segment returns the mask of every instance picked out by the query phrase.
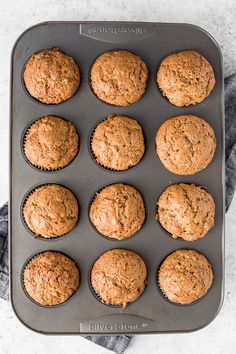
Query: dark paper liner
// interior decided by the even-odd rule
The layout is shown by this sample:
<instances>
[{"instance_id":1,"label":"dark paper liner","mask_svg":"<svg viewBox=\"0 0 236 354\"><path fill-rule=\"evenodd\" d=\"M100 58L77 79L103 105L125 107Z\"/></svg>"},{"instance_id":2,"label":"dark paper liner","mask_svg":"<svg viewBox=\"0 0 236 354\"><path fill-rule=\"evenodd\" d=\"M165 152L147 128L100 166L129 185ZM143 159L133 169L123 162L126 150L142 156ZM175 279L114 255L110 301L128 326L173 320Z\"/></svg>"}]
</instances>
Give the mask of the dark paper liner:
<instances>
[{"instance_id":1,"label":"dark paper liner","mask_svg":"<svg viewBox=\"0 0 236 354\"><path fill-rule=\"evenodd\" d=\"M88 218L92 227L96 232L97 234L106 239L112 241L117 241L119 242L128 240L136 236L142 230L145 225L148 213L147 212L147 205L142 194L136 187L131 184L126 183L122 182L115 182L101 187L95 191L95 192L92 196L89 203L88 214ZM91 220L90 215L90 211L91 207L97 196L97 195L108 187L116 184L120 184L132 187L139 193L142 199L144 208L144 220L140 228L131 235L132 236L125 237L122 239L107 236L101 233L96 227Z\"/></svg>"},{"instance_id":2,"label":"dark paper liner","mask_svg":"<svg viewBox=\"0 0 236 354\"><path fill-rule=\"evenodd\" d=\"M80 147L80 136L76 127L72 122L65 118L58 115L48 114L34 120L27 126L23 132L21 139L21 149L22 155L26 162L33 168L38 171L42 172L51 173L59 171L67 167L75 160L79 153ZM48 116L49 116L62 119L63 120L68 123L71 123L74 127L78 136L78 146L77 151L75 155L69 163L62 167L60 167L52 169L45 168L41 166L33 164L27 157L25 153L25 145L27 138L27 137L32 126L39 121Z\"/></svg>"},{"instance_id":3,"label":"dark paper liner","mask_svg":"<svg viewBox=\"0 0 236 354\"><path fill-rule=\"evenodd\" d=\"M99 124L104 122L109 118L107 117L96 123L96 124L92 129L91 131L90 131L88 144L89 148L90 156L97 166L104 170L109 171L115 173L124 173L134 169L135 168L140 164L144 157L146 153L147 147L147 140L145 136L143 128L139 122L135 119L126 115L118 114L114 114L116 113L112 114L107 115L109 116L112 115L116 116L118 115L130 118L131 119L136 120L137 122L140 126L142 131L144 142L144 152L142 156L138 162L134 165L127 168L128 169L120 170L114 169L106 166L99 162L92 148L92 142L94 135L95 131Z\"/></svg>"},{"instance_id":4,"label":"dark paper liner","mask_svg":"<svg viewBox=\"0 0 236 354\"><path fill-rule=\"evenodd\" d=\"M73 191L69 188L63 185L56 183L45 183L43 184L37 185L33 187L25 193L24 197L22 198L21 207L21 216L22 222L26 229L33 238L51 242L62 238L63 237L68 236L76 227L79 221L80 212L80 208L78 200L76 196ZM27 200L36 190L44 186L50 186L52 185L56 185L67 189L73 194L76 199L78 207L78 216L77 221L73 229L72 229L66 233L53 237L46 237L39 235L35 234L29 227L24 217L24 215L23 210Z\"/></svg>"},{"instance_id":5,"label":"dark paper liner","mask_svg":"<svg viewBox=\"0 0 236 354\"><path fill-rule=\"evenodd\" d=\"M138 298L131 302L128 302L125 306L123 305L107 304L109 303L104 302L102 298L96 291L92 285L91 276L93 267L100 257L109 251L113 250L120 249L131 251L132 250L121 248L114 248L103 252L103 253L99 255L93 263L90 269L88 276L88 281L91 292L96 299L102 304L112 308L120 309L121 314L128 306L129 306L138 301L145 291L147 287L148 277L148 272L146 264L141 256L136 252L132 251L134 253L138 255L143 261L146 267L147 275L145 285L145 287L143 291L138 297Z\"/></svg>"},{"instance_id":6,"label":"dark paper liner","mask_svg":"<svg viewBox=\"0 0 236 354\"><path fill-rule=\"evenodd\" d=\"M205 255L197 250L190 248L179 248L181 249L177 249L168 254L161 262L156 269L155 276L155 283L158 291L162 298L172 305L177 306L184 307L194 305L196 304L206 297L211 289L213 285L214 281L214 274L212 265L209 261ZM159 275L160 269L163 263L166 259L166 258L178 250L190 250L194 251L203 256L207 259L208 262L211 266L212 271L213 275L213 279L212 283L210 287L204 295L194 301L190 302L192 303L185 304L177 303L170 300L162 289L159 283Z\"/></svg>"},{"instance_id":7,"label":"dark paper liner","mask_svg":"<svg viewBox=\"0 0 236 354\"><path fill-rule=\"evenodd\" d=\"M81 277L79 268L76 262L69 256L63 252L59 251L51 250L48 250L44 251L38 252L34 254L27 259L24 264L21 271L21 285L24 292L27 297L35 304L41 307L50 309L53 308L57 308L66 305L76 293L77 293L81 283ZM56 253L62 254L72 261L73 261L78 271L79 275L79 282L78 286L70 296L63 302L58 304L52 305L44 305L39 303L32 298L27 291L25 287L24 280L24 272L28 264L29 264L35 259L42 254L47 253L47 252Z\"/></svg>"}]
</instances>

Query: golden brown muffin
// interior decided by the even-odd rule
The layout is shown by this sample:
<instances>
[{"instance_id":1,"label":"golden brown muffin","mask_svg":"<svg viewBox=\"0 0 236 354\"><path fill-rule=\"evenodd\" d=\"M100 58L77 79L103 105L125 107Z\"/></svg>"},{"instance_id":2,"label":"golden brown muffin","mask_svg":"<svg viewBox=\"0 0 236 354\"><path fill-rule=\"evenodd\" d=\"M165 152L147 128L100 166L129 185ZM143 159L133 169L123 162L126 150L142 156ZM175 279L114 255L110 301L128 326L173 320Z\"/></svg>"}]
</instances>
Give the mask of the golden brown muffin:
<instances>
[{"instance_id":1,"label":"golden brown muffin","mask_svg":"<svg viewBox=\"0 0 236 354\"><path fill-rule=\"evenodd\" d=\"M23 77L26 88L31 96L40 101L46 104L58 104L69 99L75 94L79 87L80 83L80 73L79 68L74 59L56 48L44 50L37 53L33 54L26 64Z\"/></svg>"},{"instance_id":2,"label":"golden brown muffin","mask_svg":"<svg viewBox=\"0 0 236 354\"><path fill-rule=\"evenodd\" d=\"M203 255L193 250L180 249L174 252L167 257L162 264L159 270L158 281L161 290L170 301L181 304L189 304L199 299L204 295L205 295L211 286L213 281L213 274L211 265Z\"/></svg>"},{"instance_id":3,"label":"golden brown muffin","mask_svg":"<svg viewBox=\"0 0 236 354\"><path fill-rule=\"evenodd\" d=\"M215 76L212 67L205 57L195 51L184 51L170 55L162 61L157 73L157 82L162 92L163 96L166 96L169 101L176 106L181 107L199 103L209 96L215 85Z\"/></svg>"},{"instance_id":4,"label":"golden brown muffin","mask_svg":"<svg viewBox=\"0 0 236 354\"><path fill-rule=\"evenodd\" d=\"M100 55L96 60L91 69L91 85L94 92L98 98L107 103L118 106L127 106L140 100L145 91L148 74L148 70L146 65L139 57L128 51L122 50L116 51L108 51Z\"/></svg>"},{"instance_id":5,"label":"golden brown muffin","mask_svg":"<svg viewBox=\"0 0 236 354\"><path fill-rule=\"evenodd\" d=\"M49 185L44 185L35 189L26 199L23 208L23 216L27 226L37 236L41 236L45 238L54 238L65 234L71 231L77 223L79 210L77 200L70 190L62 186L55 184L51 184Z\"/></svg>"},{"instance_id":6,"label":"golden brown muffin","mask_svg":"<svg viewBox=\"0 0 236 354\"><path fill-rule=\"evenodd\" d=\"M147 275L146 265L139 255L131 251L123 249L113 249L102 254L94 264L91 273L91 283L92 287L103 303L110 305L120 305L126 307L128 303L135 301L143 292L145 290Z\"/></svg>"},{"instance_id":7,"label":"golden brown muffin","mask_svg":"<svg viewBox=\"0 0 236 354\"><path fill-rule=\"evenodd\" d=\"M157 203L157 210L156 217L164 228L175 238L179 237L187 241L193 241L205 236L210 229L214 226L215 206L214 201L210 194L201 186L180 183L169 186L161 195Z\"/></svg>"},{"instance_id":8,"label":"golden brown muffin","mask_svg":"<svg viewBox=\"0 0 236 354\"><path fill-rule=\"evenodd\" d=\"M156 137L156 151L161 161L168 170L179 175L190 175L202 170L207 167L213 158L216 147L216 140L214 132L211 126L203 119L192 115L180 115L167 120L161 126L157 132Z\"/></svg>"},{"instance_id":9,"label":"golden brown muffin","mask_svg":"<svg viewBox=\"0 0 236 354\"><path fill-rule=\"evenodd\" d=\"M116 115L109 115L106 120L98 124L94 131L91 142L91 148L96 161L101 165L107 168L119 171L127 169L139 163L145 151L144 139L141 126L137 122L136 120L124 116Z\"/></svg>"},{"instance_id":10,"label":"golden brown muffin","mask_svg":"<svg viewBox=\"0 0 236 354\"><path fill-rule=\"evenodd\" d=\"M128 185L118 183L110 185L99 191L96 195L90 207L90 212L89 214L91 222L100 233L108 237L121 240L131 236L141 228L145 219L145 211L143 199L138 191L134 188Z\"/></svg>"},{"instance_id":11,"label":"golden brown muffin","mask_svg":"<svg viewBox=\"0 0 236 354\"><path fill-rule=\"evenodd\" d=\"M25 290L31 298L39 304L46 306L51 306L60 304L66 301L76 291L79 286L80 277L79 276L79 272L76 263L62 253L47 251L33 257L26 266L23 273L23 278Z\"/></svg>"},{"instance_id":12,"label":"golden brown muffin","mask_svg":"<svg viewBox=\"0 0 236 354\"><path fill-rule=\"evenodd\" d=\"M53 170L67 166L74 158L78 151L79 138L76 129L72 123L64 119L54 116L46 116L36 121L29 129L26 134L24 144L24 152L30 163L39 168L49 170Z\"/></svg>"}]
</instances>

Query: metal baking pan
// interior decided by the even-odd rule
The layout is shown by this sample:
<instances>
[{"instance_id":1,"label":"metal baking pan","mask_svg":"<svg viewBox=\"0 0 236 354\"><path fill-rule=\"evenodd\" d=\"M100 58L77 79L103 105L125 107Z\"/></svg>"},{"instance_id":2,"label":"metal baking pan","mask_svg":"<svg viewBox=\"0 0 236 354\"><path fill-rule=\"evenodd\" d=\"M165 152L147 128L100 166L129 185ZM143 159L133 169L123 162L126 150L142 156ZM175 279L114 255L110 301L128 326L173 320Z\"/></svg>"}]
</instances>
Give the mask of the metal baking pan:
<instances>
[{"instance_id":1,"label":"metal baking pan","mask_svg":"<svg viewBox=\"0 0 236 354\"><path fill-rule=\"evenodd\" d=\"M11 301L17 317L28 327L40 333L53 334L120 334L188 332L202 328L213 320L221 307L223 296L224 272L224 116L222 58L219 47L213 38L201 28L185 24L120 22L48 22L34 26L22 34L15 44L12 55L11 106L10 215ZM192 176L180 176L170 173L157 158L155 150L155 134L161 123L167 119L176 115L189 113L203 117L214 129L217 140L216 152L212 163L204 170ZM192 243L172 239L161 227L155 218L156 200L170 183L189 182L206 186L216 202L215 226L204 238ZM92 293L89 284L89 273L92 265L99 255L112 248L127 248L141 255L148 267L148 280L146 289L141 297L121 312L119 308L103 305ZM91 91L89 83L89 73L91 64L98 55L105 51L117 49L126 49L140 56L148 66L149 78L146 92L140 101L127 107L117 107L109 105L97 99ZM116 182L121 182L133 185L143 194L147 209L147 215L145 225L135 236L123 241L112 241L100 236L91 225L88 216L88 208L92 196L100 187ZM34 186L46 183L58 183L70 188L78 198L80 209L80 217L77 226L69 235L50 241L33 238L22 222L21 207L25 194ZM203 102L194 106L178 108L170 104L161 94L156 85L156 71L162 59L170 53L189 49L196 50L203 54L212 65L216 76L216 85L210 96ZM46 250L57 250L67 254L78 263L81 276L81 284L75 295L63 305L53 308L39 306L27 297L21 283L21 271L26 261L31 255ZM22 71L28 58L35 52L56 46L76 59L79 65L82 76L82 83L76 95L67 101L58 105L46 105L36 101L28 95L22 82ZM146 139L146 153L137 167L124 172L112 172L99 167L93 160L89 150L89 141L91 130L98 122L111 113L123 114L135 118L142 125ZM69 119L74 123L80 134L80 150L77 156L69 166L56 172L42 172L34 168L24 159L21 148L23 132L33 120L49 114L56 115ZM170 253L178 248L192 248L204 254L212 264L214 273L214 283L206 296L191 305L183 306L171 303L164 298L158 290L156 282L156 271L163 259Z\"/></svg>"}]
</instances>

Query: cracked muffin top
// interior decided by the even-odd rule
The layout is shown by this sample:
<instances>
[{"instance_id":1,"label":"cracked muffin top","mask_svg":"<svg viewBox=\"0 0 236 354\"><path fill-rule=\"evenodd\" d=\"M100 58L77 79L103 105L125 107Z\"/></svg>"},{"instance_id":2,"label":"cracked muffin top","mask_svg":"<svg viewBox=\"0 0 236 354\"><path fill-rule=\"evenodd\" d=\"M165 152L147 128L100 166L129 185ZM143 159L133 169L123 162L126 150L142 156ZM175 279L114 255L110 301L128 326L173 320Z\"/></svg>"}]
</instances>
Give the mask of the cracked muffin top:
<instances>
[{"instance_id":1,"label":"cracked muffin top","mask_svg":"<svg viewBox=\"0 0 236 354\"><path fill-rule=\"evenodd\" d=\"M65 54L57 48L52 48L33 54L26 64L25 67L23 77L26 88L31 96L45 104L58 104L71 98L75 94L79 87L80 83L80 73L78 65L73 58Z\"/></svg>"},{"instance_id":2,"label":"cracked muffin top","mask_svg":"<svg viewBox=\"0 0 236 354\"><path fill-rule=\"evenodd\" d=\"M180 183L169 186L161 195L157 203L157 211L156 216L163 228L167 230L171 234L173 238L179 237L187 241L193 241L203 237L207 234L210 229L214 226L215 206L213 199L209 193L201 186Z\"/></svg>"},{"instance_id":3,"label":"cracked muffin top","mask_svg":"<svg viewBox=\"0 0 236 354\"><path fill-rule=\"evenodd\" d=\"M26 291L31 298L38 303L45 306L51 306L60 304L64 302L76 291L79 286L80 277L79 276L79 272L75 262L68 257L61 253L48 251L35 256L31 259L24 269L23 276L24 286Z\"/></svg>"},{"instance_id":4,"label":"cracked muffin top","mask_svg":"<svg viewBox=\"0 0 236 354\"><path fill-rule=\"evenodd\" d=\"M157 73L157 83L163 94L173 105L180 107L194 105L201 102L209 96L215 85L215 76L212 67L205 57L195 51L182 51L175 54L170 55L164 59L161 63Z\"/></svg>"},{"instance_id":5,"label":"cracked muffin top","mask_svg":"<svg viewBox=\"0 0 236 354\"><path fill-rule=\"evenodd\" d=\"M148 70L146 65L139 57L128 51L122 50L117 51L108 51L100 55L95 61L92 67L90 76L92 89L96 96L101 100L107 103L118 106L127 106L140 100L145 91L148 74Z\"/></svg>"},{"instance_id":6,"label":"cracked muffin top","mask_svg":"<svg viewBox=\"0 0 236 354\"><path fill-rule=\"evenodd\" d=\"M172 302L182 304L189 304L199 299L204 295L205 295L211 286L213 281L213 275L212 268L205 256L193 250L179 249L168 256L163 262L160 267L158 275L158 280L160 288L164 295Z\"/></svg>"},{"instance_id":7,"label":"cracked muffin top","mask_svg":"<svg viewBox=\"0 0 236 354\"><path fill-rule=\"evenodd\" d=\"M24 144L24 151L28 160L35 166L42 169L53 170L67 166L74 158L78 151L79 138L76 129L72 123L64 119L54 116L46 116L36 121L29 129L26 134Z\"/></svg>"},{"instance_id":8,"label":"cracked muffin top","mask_svg":"<svg viewBox=\"0 0 236 354\"><path fill-rule=\"evenodd\" d=\"M141 126L137 122L136 120L123 116L117 115L111 115L105 120L98 124L95 129L92 136L91 147L94 157L99 164L107 168L116 170L118 171L125 170L139 163L145 151L144 140Z\"/></svg>"},{"instance_id":9,"label":"cracked muffin top","mask_svg":"<svg viewBox=\"0 0 236 354\"><path fill-rule=\"evenodd\" d=\"M156 151L161 161L167 169L173 173L180 175L190 175L202 170L207 167L212 160L216 149L216 140L214 132L211 126L203 119L193 115L180 115L167 120L160 127L156 135Z\"/></svg>"},{"instance_id":10,"label":"cracked muffin top","mask_svg":"<svg viewBox=\"0 0 236 354\"><path fill-rule=\"evenodd\" d=\"M91 284L95 292L100 298L103 303L113 305L121 305L124 309L127 305L127 304L134 301L142 294L145 289L147 276L147 271L145 263L139 255L131 251L123 249L113 249L102 254L94 264L91 273Z\"/></svg>"},{"instance_id":11,"label":"cracked muffin top","mask_svg":"<svg viewBox=\"0 0 236 354\"><path fill-rule=\"evenodd\" d=\"M72 192L68 189L62 186L55 184L48 185L44 185L35 189L26 199L23 208L23 216L27 226L37 236L41 236L45 238L54 238L65 234L71 231L77 223L79 211L77 200Z\"/></svg>"},{"instance_id":12,"label":"cracked muffin top","mask_svg":"<svg viewBox=\"0 0 236 354\"><path fill-rule=\"evenodd\" d=\"M141 228L145 219L145 211L143 199L138 191L134 188L128 185L122 184L112 184L97 192L91 204L89 214L91 222L100 233L108 237L121 240L131 236Z\"/></svg>"}]
</instances>

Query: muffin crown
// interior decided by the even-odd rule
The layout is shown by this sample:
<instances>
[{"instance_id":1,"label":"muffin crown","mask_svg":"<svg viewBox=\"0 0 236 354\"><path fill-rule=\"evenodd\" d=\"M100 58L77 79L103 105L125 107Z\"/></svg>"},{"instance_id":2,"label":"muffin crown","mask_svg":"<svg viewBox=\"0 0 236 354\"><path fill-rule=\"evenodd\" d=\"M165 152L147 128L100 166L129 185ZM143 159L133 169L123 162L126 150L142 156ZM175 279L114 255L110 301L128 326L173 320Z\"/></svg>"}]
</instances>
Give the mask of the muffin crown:
<instances>
[{"instance_id":1,"label":"muffin crown","mask_svg":"<svg viewBox=\"0 0 236 354\"><path fill-rule=\"evenodd\" d=\"M77 200L73 193L68 189L60 185L54 184L49 185L44 185L35 189L26 199L23 208L23 216L26 224L33 233L37 236L41 236L45 238L52 238L64 235L72 230L75 226L78 220L79 209Z\"/></svg>"},{"instance_id":2,"label":"muffin crown","mask_svg":"<svg viewBox=\"0 0 236 354\"><path fill-rule=\"evenodd\" d=\"M80 73L79 68L74 59L56 48L44 50L32 55L32 56L28 61L25 66L23 77L26 88L31 96L45 104L58 104L71 98L76 92L80 84Z\"/></svg>"},{"instance_id":3,"label":"muffin crown","mask_svg":"<svg viewBox=\"0 0 236 354\"><path fill-rule=\"evenodd\" d=\"M24 153L31 164L41 169L52 171L65 167L74 159L78 151L79 141L79 137L75 127L72 123L64 119L54 116L45 116L32 124L26 133L24 140Z\"/></svg>"},{"instance_id":4,"label":"muffin crown","mask_svg":"<svg viewBox=\"0 0 236 354\"><path fill-rule=\"evenodd\" d=\"M120 106L127 106L138 101L141 98L145 91L148 74L147 66L139 57L128 51L122 50L117 51L109 51L102 54L96 59L92 67L90 76L92 89L96 96L103 101L110 104Z\"/></svg>"},{"instance_id":5,"label":"muffin crown","mask_svg":"<svg viewBox=\"0 0 236 354\"><path fill-rule=\"evenodd\" d=\"M118 171L126 170L138 164L142 157L145 150L143 133L141 127L136 120L130 118L125 116L115 115L110 115L107 119L97 125L93 133L91 141L91 150L97 162L104 167L110 169Z\"/></svg>"},{"instance_id":6,"label":"muffin crown","mask_svg":"<svg viewBox=\"0 0 236 354\"><path fill-rule=\"evenodd\" d=\"M139 192L134 188L128 185L120 184L113 184L106 187L97 193L91 205L89 214L91 222L100 233L105 236L121 240L131 236L140 229L144 222L145 218L145 209L143 200Z\"/></svg>"},{"instance_id":7,"label":"muffin crown","mask_svg":"<svg viewBox=\"0 0 236 354\"><path fill-rule=\"evenodd\" d=\"M140 256L131 251L123 249L113 249L102 254L94 264L91 273L91 284L95 292L105 304L127 306L128 303L136 300L143 292L146 286L147 270L144 262Z\"/></svg>"},{"instance_id":8,"label":"muffin crown","mask_svg":"<svg viewBox=\"0 0 236 354\"><path fill-rule=\"evenodd\" d=\"M161 63L157 73L157 83L163 94L173 104L179 107L193 105L201 102L209 96L215 85L215 76L212 67L205 57L195 51L183 51L167 56Z\"/></svg>"},{"instance_id":9,"label":"muffin crown","mask_svg":"<svg viewBox=\"0 0 236 354\"><path fill-rule=\"evenodd\" d=\"M216 140L214 132L211 126L203 119L193 115L180 115L167 120L160 127L156 135L156 150L157 154L164 165L168 170L176 174L185 175L195 174L197 172L206 168L213 158L216 147Z\"/></svg>"},{"instance_id":10,"label":"muffin crown","mask_svg":"<svg viewBox=\"0 0 236 354\"><path fill-rule=\"evenodd\" d=\"M215 206L214 201L210 194L201 186L180 183L169 186L161 195L157 203L157 210L156 217L164 228L175 238L179 237L187 241L193 241L205 236L210 229L214 226Z\"/></svg>"},{"instance_id":11,"label":"muffin crown","mask_svg":"<svg viewBox=\"0 0 236 354\"><path fill-rule=\"evenodd\" d=\"M75 292L79 285L80 280L79 271L74 261L65 255L59 252L45 251L33 257L26 266L23 273L24 286L27 293L32 299L41 305L48 306L58 305L64 302Z\"/></svg>"},{"instance_id":12,"label":"muffin crown","mask_svg":"<svg viewBox=\"0 0 236 354\"><path fill-rule=\"evenodd\" d=\"M180 249L169 255L163 262L159 270L158 279L160 288L166 297L173 302L183 304L189 304L205 295L211 286L213 281L213 275L212 268L205 256L193 250Z\"/></svg>"}]
</instances>

